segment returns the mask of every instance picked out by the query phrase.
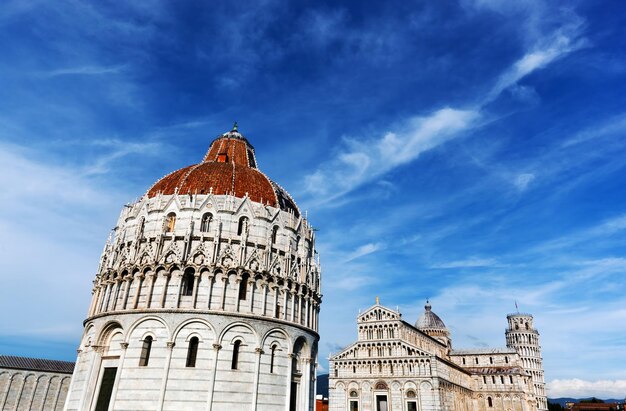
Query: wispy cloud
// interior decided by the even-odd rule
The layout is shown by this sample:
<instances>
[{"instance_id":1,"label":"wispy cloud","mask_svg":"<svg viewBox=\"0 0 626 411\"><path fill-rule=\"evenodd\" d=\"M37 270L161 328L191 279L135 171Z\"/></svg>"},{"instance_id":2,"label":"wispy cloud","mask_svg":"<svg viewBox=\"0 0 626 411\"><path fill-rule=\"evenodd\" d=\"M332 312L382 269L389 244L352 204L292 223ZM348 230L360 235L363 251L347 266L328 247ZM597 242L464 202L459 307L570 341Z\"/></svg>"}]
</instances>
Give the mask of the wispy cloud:
<instances>
[{"instance_id":1,"label":"wispy cloud","mask_svg":"<svg viewBox=\"0 0 626 411\"><path fill-rule=\"evenodd\" d=\"M163 150L163 145L155 142L148 142L144 143L124 141L117 139L108 139L104 140L96 140L90 144L101 147L110 151L108 153L100 155L82 170L86 175L103 174L108 172L115 161L133 154L140 154L144 156L157 155Z\"/></svg>"},{"instance_id":2,"label":"wispy cloud","mask_svg":"<svg viewBox=\"0 0 626 411\"><path fill-rule=\"evenodd\" d=\"M388 132L382 138L365 141L348 138L343 139L348 148L331 161L321 166L317 171L306 178L305 184L307 191L313 195L323 197L327 202L342 196L357 187L391 170L416 158L423 152L431 149L454 137L460 132L468 128L478 120L480 114L473 110L463 110L448 108L443 108L427 116L415 117L409 120L396 132Z\"/></svg>"},{"instance_id":3,"label":"wispy cloud","mask_svg":"<svg viewBox=\"0 0 626 411\"><path fill-rule=\"evenodd\" d=\"M324 198L317 203L328 203L398 167L414 160L423 153L482 126L483 111L486 106L500 96L503 91L508 89L530 74L547 66L558 59L580 48L585 44L585 40L581 35L582 24L578 18L543 37L528 51L509 68L500 74L487 94L478 98L478 103L465 108L446 107L425 115L412 117L378 137L364 138L344 137L343 145L338 154L320 166L316 171L305 178L306 192L317 199ZM526 172L520 175L515 182L515 186L523 192L535 176Z\"/></svg>"},{"instance_id":4,"label":"wispy cloud","mask_svg":"<svg viewBox=\"0 0 626 411\"><path fill-rule=\"evenodd\" d=\"M433 268L449 269L454 268L466 268L489 267L504 266L495 259L491 258L481 258L473 257L468 259L448 262L436 264L431 266Z\"/></svg>"},{"instance_id":5,"label":"wispy cloud","mask_svg":"<svg viewBox=\"0 0 626 411\"><path fill-rule=\"evenodd\" d=\"M361 246L351 253L348 256L345 260L345 262L349 262L364 256L375 252L379 250L385 246L380 243L369 243Z\"/></svg>"},{"instance_id":6,"label":"wispy cloud","mask_svg":"<svg viewBox=\"0 0 626 411\"><path fill-rule=\"evenodd\" d=\"M54 77L72 75L94 75L115 74L120 73L124 68L124 66L80 66L76 67L71 67L60 69L52 70L44 73L44 75L50 77Z\"/></svg>"}]
</instances>

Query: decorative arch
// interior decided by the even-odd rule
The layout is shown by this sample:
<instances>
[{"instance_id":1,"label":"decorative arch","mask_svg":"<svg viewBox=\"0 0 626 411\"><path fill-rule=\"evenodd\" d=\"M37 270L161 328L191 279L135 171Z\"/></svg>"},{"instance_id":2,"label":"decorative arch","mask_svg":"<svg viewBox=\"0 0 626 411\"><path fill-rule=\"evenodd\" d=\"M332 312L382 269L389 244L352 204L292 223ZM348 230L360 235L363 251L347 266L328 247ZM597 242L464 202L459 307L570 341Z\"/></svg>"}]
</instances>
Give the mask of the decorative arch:
<instances>
[{"instance_id":1,"label":"decorative arch","mask_svg":"<svg viewBox=\"0 0 626 411\"><path fill-rule=\"evenodd\" d=\"M117 321L108 321L104 326L101 331L96 340L98 345L103 346L107 346L110 340L115 334L124 332L122 325Z\"/></svg>"},{"instance_id":2,"label":"decorative arch","mask_svg":"<svg viewBox=\"0 0 626 411\"><path fill-rule=\"evenodd\" d=\"M227 332L228 332L232 329L238 326L241 326L250 330L255 338L255 341L247 343L258 343L259 339L258 333L257 333L255 329L248 324L240 321L233 323L224 328L219 335L218 339L217 339L219 344L222 344L225 336ZM245 342L245 338L242 337L242 338Z\"/></svg>"},{"instance_id":3,"label":"decorative arch","mask_svg":"<svg viewBox=\"0 0 626 411\"><path fill-rule=\"evenodd\" d=\"M280 328L273 328L269 330L262 336L260 346L265 346L266 342L272 333L278 333L283 335L287 341L288 346L293 347L291 339L288 333L282 329ZM280 345L282 345L280 343L276 342ZM286 347L282 347L280 348L284 348Z\"/></svg>"},{"instance_id":4,"label":"decorative arch","mask_svg":"<svg viewBox=\"0 0 626 411\"><path fill-rule=\"evenodd\" d=\"M171 341L171 333L169 327L165 321L159 317L155 316L146 316L148 317L143 317L135 321L128 329L124 342L128 343L131 336L137 327L142 323L146 321L153 320L157 321L162 324L168 337Z\"/></svg>"},{"instance_id":5,"label":"decorative arch","mask_svg":"<svg viewBox=\"0 0 626 411\"><path fill-rule=\"evenodd\" d=\"M172 335L172 341L174 341L178 338L181 331L187 326L194 323L200 323L206 326L215 338L216 333L215 329L210 322L203 319L197 318L193 318L185 321L178 325L174 331ZM197 336L200 340L200 341L204 341L204 338L196 332L193 332L184 340L187 341L193 336ZM212 342L215 343L215 341Z\"/></svg>"}]
</instances>

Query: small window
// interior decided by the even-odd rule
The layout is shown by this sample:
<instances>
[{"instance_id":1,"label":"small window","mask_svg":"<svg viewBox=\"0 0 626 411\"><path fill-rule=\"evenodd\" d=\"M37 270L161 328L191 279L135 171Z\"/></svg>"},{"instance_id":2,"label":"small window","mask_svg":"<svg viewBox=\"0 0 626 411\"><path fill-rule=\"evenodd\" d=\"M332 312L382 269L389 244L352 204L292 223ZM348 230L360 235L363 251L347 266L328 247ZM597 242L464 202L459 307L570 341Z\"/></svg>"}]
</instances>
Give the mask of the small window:
<instances>
[{"instance_id":1,"label":"small window","mask_svg":"<svg viewBox=\"0 0 626 411\"><path fill-rule=\"evenodd\" d=\"M487 397L488 407L493 407L492 397L491 399L491 397Z\"/></svg>"},{"instance_id":2,"label":"small window","mask_svg":"<svg viewBox=\"0 0 626 411\"><path fill-rule=\"evenodd\" d=\"M199 341L198 337L192 337L189 343L186 363L186 367L195 367L196 363Z\"/></svg>"},{"instance_id":3,"label":"small window","mask_svg":"<svg viewBox=\"0 0 626 411\"><path fill-rule=\"evenodd\" d=\"M504 384L504 376L500 376L501 384Z\"/></svg>"},{"instance_id":4,"label":"small window","mask_svg":"<svg viewBox=\"0 0 626 411\"><path fill-rule=\"evenodd\" d=\"M233 349L231 365L231 369L235 370L238 369L238 365L239 353L241 342L242 341L238 340L234 342Z\"/></svg>"},{"instance_id":5,"label":"small window","mask_svg":"<svg viewBox=\"0 0 626 411\"><path fill-rule=\"evenodd\" d=\"M227 163L228 161L228 157L227 153L223 152L224 153L219 153L217 157L217 162L223 163Z\"/></svg>"},{"instance_id":6,"label":"small window","mask_svg":"<svg viewBox=\"0 0 626 411\"><path fill-rule=\"evenodd\" d=\"M508 365L509 359L508 361L508 356L505 356L505 363L507 363Z\"/></svg>"},{"instance_id":7,"label":"small window","mask_svg":"<svg viewBox=\"0 0 626 411\"><path fill-rule=\"evenodd\" d=\"M168 233L173 233L175 228L176 218L176 214L172 212L166 216L165 225L165 232Z\"/></svg>"},{"instance_id":8,"label":"small window","mask_svg":"<svg viewBox=\"0 0 626 411\"><path fill-rule=\"evenodd\" d=\"M278 346L274 345L271 348L270 367L270 373L274 373L274 368L276 351L277 347Z\"/></svg>"},{"instance_id":9,"label":"small window","mask_svg":"<svg viewBox=\"0 0 626 411\"><path fill-rule=\"evenodd\" d=\"M466 365L466 360L463 356L462 360L462 364L465 365Z\"/></svg>"},{"instance_id":10,"label":"small window","mask_svg":"<svg viewBox=\"0 0 626 411\"><path fill-rule=\"evenodd\" d=\"M143 343L140 357L139 366L148 366L151 349L152 341L153 343L153 337L149 336L148 336L144 339Z\"/></svg>"},{"instance_id":11,"label":"small window","mask_svg":"<svg viewBox=\"0 0 626 411\"><path fill-rule=\"evenodd\" d=\"M527 321L525 324L526 331L527 330L529 330L530 326L529 328L529 324Z\"/></svg>"},{"instance_id":12,"label":"small window","mask_svg":"<svg viewBox=\"0 0 626 411\"><path fill-rule=\"evenodd\" d=\"M490 364L493 364L493 357L489 357Z\"/></svg>"},{"instance_id":13,"label":"small window","mask_svg":"<svg viewBox=\"0 0 626 411\"><path fill-rule=\"evenodd\" d=\"M354 400L351 400L350 402L350 406L349 411L357 411L359 410L358 405L358 401Z\"/></svg>"},{"instance_id":14,"label":"small window","mask_svg":"<svg viewBox=\"0 0 626 411\"><path fill-rule=\"evenodd\" d=\"M486 376L483 376L483 383L486 384L487 384Z\"/></svg>"},{"instance_id":15,"label":"small window","mask_svg":"<svg viewBox=\"0 0 626 411\"><path fill-rule=\"evenodd\" d=\"M513 376L509 376L510 383L513 384Z\"/></svg>"},{"instance_id":16,"label":"small window","mask_svg":"<svg viewBox=\"0 0 626 411\"><path fill-rule=\"evenodd\" d=\"M272 228L271 243L272 244L276 244L277 239L278 227L279 226L275 226Z\"/></svg>"},{"instance_id":17,"label":"small window","mask_svg":"<svg viewBox=\"0 0 626 411\"><path fill-rule=\"evenodd\" d=\"M194 284L195 280L195 273L193 269L192 268L188 268L185 272L183 279L182 295L185 296L189 296L193 295Z\"/></svg>"},{"instance_id":18,"label":"small window","mask_svg":"<svg viewBox=\"0 0 626 411\"><path fill-rule=\"evenodd\" d=\"M248 227L249 219L246 217L242 217L239 219L238 230L238 235L241 235L248 232Z\"/></svg>"},{"instance_id":19,"label":"small window","mask_svg":"<svg viewBox=\"0 0 626 411\"><path fill-rule=\"evenodd\" d=\"M249 166L252 168L256 168L256 166L254 154L252 150L248 149L247 151L248 157Z\"/></svg>"},{"instance_id":20,"label":"small window","mask_svg":"<svg viewBox=\"0 0 626 411\"><path fill-rule=\"evenodd\" d=\"M201 222L200 231L205 233L210 231L210 225L213 217L211 213L205 213L202 217Z\"/></svg>"},{"instance_id":21,"label":"small window","mask_svg":"<svg viewBox=\"0 0 626 411\"><path fill-rule=\"evenodd\" d=\"M239 300L246 300L247 296L248 280L248 275L243 275L239 285L239 294L238 296Z\"/></svg>"},{"instance_id":22,"label":"small window","mask_svg":"<svg viewBox=\"0 0 626 411\"><path fill-rule=\"evenodd\" d=\"M479 362L478 357L475 357L475 364L478 364Z\"/></svg>"},{"instance_id":23,"label":"small window","mask_svg":"<svg viewBox=\"0 0 626 411\"><path fill-rule=\"evenodd\" d=\"M406 393L406 397L409 398L416 398L416 395L415 391L410 390Z\"/></svg>"}]
</instances>

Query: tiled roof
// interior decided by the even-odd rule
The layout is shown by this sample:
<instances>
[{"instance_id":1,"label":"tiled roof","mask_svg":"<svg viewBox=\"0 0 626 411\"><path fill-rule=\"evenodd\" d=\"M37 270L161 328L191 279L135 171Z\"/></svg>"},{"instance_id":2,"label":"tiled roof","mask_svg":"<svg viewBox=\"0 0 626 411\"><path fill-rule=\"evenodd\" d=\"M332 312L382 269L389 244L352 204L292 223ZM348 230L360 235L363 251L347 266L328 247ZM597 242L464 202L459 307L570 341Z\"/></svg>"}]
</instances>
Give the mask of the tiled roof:
<instances>
[{"instance_id":1,"label":"tiled roof","mask_svg":"<svg viewBox=\"0 0 626 411\"><path fill-rule=\"evenodd\" d=\"M51 372L72 374L73 373L75 362L41 359L24 357L12 356L4 356L0 355L0 368L31 370Z\"/></svg>"},{"instance_id":2,"label":"tiled roof","mask_svg":"<svg viewBox=\"0 0 626 411\"><path fill-rule=\"evenodd\" d=\"M292 212L299 217L299 211L294 201L284 190L274 183L257 168L254 151L245 138L234 130L219 137L215 140L201 163L182 168L167 175L155 183L147 192L148 197L154 197L160 194L169 195L176 193L181 194L201 194L232 195L239 198L247 196L253 201L279 208L285 211Z\"/></svg>"}]
</instances>

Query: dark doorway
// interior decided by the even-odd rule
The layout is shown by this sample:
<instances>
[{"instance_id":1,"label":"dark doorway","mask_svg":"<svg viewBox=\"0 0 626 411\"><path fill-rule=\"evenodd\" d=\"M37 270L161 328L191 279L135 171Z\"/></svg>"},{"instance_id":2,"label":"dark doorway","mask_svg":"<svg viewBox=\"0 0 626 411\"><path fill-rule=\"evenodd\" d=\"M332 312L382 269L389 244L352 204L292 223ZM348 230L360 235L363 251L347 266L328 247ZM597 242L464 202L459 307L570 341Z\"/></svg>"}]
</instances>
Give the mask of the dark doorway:
<instances>
[{"instance_id":1,"label":"dark doorway","mask_svg":"<svg viewBox=\"0 0 626 411\"><path fill-rule=\"evenodd\" d=\"M292 382L291 385L290 406L289 410L292 411L296 411L297 409L297 399L298 383L296 382Z\"/></svg>"},{"instance_id":2,"label":"dark doorway","mask_svg":"<svg viewBox=\"0 0 626 411\"><path fill-rule=\"evenodd\" d=\"M407 411L417 411L417 406L416 402L408 402L407 405Z\"/></svg>"},{"instance_id":3,"label":"dark doorway","mask_svg":"<svg viewBox=\"0 0 626 411\"><path fill-rule=\"evenodd\" d=\"M108 410L116 375L117 369L116 367L105 367L100 387L98 398L96 405L95 411L106 411Z\"/></svg>"},{"instance_id":4,"label":"dark doorway","mask_svg":"<svg viewBox=\"0 0 626 411\"><path fill-rule=\"evenodd\" d=\"M388 411L388 408L387 395L377 395L376 398L376 411Z\"/></svg>"}]
</instances>

